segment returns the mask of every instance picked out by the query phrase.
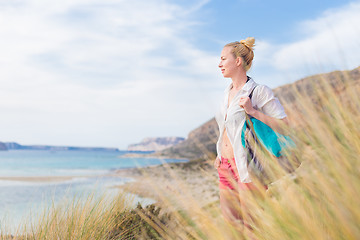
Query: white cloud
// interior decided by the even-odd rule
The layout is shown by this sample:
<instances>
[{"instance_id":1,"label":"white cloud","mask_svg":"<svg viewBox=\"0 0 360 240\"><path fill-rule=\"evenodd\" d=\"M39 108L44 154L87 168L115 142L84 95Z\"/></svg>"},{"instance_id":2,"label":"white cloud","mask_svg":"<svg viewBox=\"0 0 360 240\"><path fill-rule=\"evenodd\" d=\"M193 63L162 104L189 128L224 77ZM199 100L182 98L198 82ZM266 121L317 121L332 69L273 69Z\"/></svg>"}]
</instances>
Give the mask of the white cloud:
<instances>
[{"instance_id":1,"label":"white cloud","mask_svg":"<svg viewBox=\"0 0 360 240\"><path fill-rule=\"evenodd\" d=\"M360 65L360 29L358 24L360 21L360 2L355 2L338 9L333 9L326 11L318 18L301 22L296 31L300 37L299 40L286 44L275 44L267 42L259 42L257 52L257 59L258 63L254 64L264 73L260 73L261 79L273 86L284 84L312 74L329 71L355 68Z\"/></svg>"},{"instance_id":2,"label":"white cloud","mask_svg":"<svg viewBox=\"0 0 360 240\"><path fill-rule=\"evenodd\" d=\"M222 77L217 68L218 56L201 50L191 40L196 40L202 23L198 13L210 0L200 0L187 6L175 4L166 0L67 0L51 2L44 0L10 0L0 2L0 106L2 131L0 141L16 141L26 144L58 144L126 147L126 145L140 140L144 137L174 135L186 136L189 131L212 117L228 80L221 81ZM360 29L356 24L360 22L359 15L360 3L353 3L342 8L327 11L319 18L299 23L297 32L302 34L297 41L279 45L258 38L253 69L250 74L259 82L275 87L314 73L358 66L360 61Z\"/></svg>"},{"instance_id":3,"label":"white cloud","mask_svg":"<svg viewBox=\"0 0 360 240\"><path fill-rule=\"evenodd\" d=\"M195 126L206 120L206 116L211 117L211 106L205 111L193 111L199 106L206 104L197 91L204 86L204 78L208 84L215 78L216 69L208 66L216 64L216 59L207 53L199 50L185 37L197 25L196 12L208 1L198 1L190 9L161 0L111 1L79 0L51 2L43 1L11 1L3 2L0 11L0 20L3 24L0 29L0 110L3 116L0 120L0 125L5 126L1 140L6 141L12 140L27 143L116 146L123 148L128 144L147 136L168 135L185 135ZM190 107L190 100L197 103Z\"/></svg>"}]
</instances>

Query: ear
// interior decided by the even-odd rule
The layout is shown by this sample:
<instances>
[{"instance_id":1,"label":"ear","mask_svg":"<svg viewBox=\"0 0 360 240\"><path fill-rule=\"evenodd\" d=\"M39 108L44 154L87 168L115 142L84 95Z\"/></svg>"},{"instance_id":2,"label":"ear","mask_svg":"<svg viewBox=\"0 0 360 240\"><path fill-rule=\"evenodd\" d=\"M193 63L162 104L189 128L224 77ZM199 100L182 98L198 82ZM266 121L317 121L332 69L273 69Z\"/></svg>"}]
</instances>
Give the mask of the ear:
<instances>
[{"instance_id":1,"label":"ear","mask_svg":"<svg viewBox=\"0 0 360 240\"><path fill-rule=\"evenodd\" d=\"M237 66L241 66L242 65L242 61L241 57L237 57L236 60L236 64Z\"/></svg>"}]
</instances>

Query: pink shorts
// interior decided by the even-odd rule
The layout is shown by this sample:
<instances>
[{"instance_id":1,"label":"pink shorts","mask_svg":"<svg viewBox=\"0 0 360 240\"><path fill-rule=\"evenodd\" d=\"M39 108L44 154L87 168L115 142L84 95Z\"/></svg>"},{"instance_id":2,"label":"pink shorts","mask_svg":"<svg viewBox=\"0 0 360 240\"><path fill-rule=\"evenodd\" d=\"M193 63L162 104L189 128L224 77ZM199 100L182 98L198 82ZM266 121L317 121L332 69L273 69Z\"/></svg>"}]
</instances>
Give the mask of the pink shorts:
<instances>
[{"instance_id":1,"label":"pink shorts","mask_svg":"<svg viewBox=\"0 0 360 240\"><path fill-rule=\"evenodd\" d=\"M237 172L235 160L234 158L230 159L225 158L221 157L221 163L219 169L218 167L219 181L219 188L221 189L242 190L253 190L257 189L255 185L252 183L242 183L239 179ZM265 187L264 185L265 189L267 189L266 185Z\"/></svg>"},{"instance_id":2,"label":"pink shorts","mask_svg":"<svg viewBox=\"0 0 360 240\"><path fill-rule=\"evenodd\" d=\"M237 187L236 186L239 181L236 168L235 160L234 158L230 159L225 158L221 157L221 161L220 166L218 169L219 179L219 188L224 189L228 188L233 190Z\"/></svg>"}]
</instances>

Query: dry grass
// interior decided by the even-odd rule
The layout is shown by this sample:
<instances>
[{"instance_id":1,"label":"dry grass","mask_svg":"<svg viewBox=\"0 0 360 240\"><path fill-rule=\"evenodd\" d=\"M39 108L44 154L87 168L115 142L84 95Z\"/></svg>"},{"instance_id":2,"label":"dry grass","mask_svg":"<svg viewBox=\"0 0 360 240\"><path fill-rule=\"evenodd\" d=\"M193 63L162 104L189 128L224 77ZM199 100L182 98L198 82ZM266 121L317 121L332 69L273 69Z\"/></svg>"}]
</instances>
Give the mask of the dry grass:
<instances>
[{"instance_id":1,"label":"dry grass","mask_svg":"<svg viewBox=\"0 0 360 240\"><path fill-rule=\"evenodd\" d=\"M295 101L284 106L294 123L293 136L296 136L297 150L294 154L302 160L302 164L296 171L295 177L287 175L271 185L269 189L260 193L261 196L245 195L240 196L248 207L252 217L252 231L242 231L242 225L233 226L225 222L221 216L218 203L205 207L198 205L198 199L194 199L190 192L186 192L186 182L177 182L179 191L170 197L163 190L154 188L164 197L163 201L167 208L171 208L177 223L176 227L168 228L164 225L163 238L168 239L264 239L268 240L285 239L360 239L360 209L357 199L360 194L360 156L360 120L359 116L360 104L358 93L360 89L357 84L349 85L343 75L338 81L329 85L326 79L320 79L312 85L313 93L310 97L293 89Z\"/></svg>"}]
</instances>

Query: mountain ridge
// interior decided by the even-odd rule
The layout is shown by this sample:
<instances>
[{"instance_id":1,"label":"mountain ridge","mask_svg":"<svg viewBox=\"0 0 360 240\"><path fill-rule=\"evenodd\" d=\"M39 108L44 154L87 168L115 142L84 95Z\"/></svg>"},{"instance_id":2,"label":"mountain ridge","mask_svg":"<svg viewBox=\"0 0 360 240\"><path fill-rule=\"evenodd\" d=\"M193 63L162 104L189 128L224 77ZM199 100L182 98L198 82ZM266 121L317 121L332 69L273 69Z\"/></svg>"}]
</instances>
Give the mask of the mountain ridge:
<instances>
[{"instance_id":1,"label":"mountain ridge","mask_svg":"<svg viewBox=\"0 0 360 240\"><path fill-rule=\"evenodd\" d=\"M154 138L147 137L149 138L144 138L140 143L132 144L129 145L127 149L129 151L160 151L178 144L183 141L184 141L185 138L179 137L152 137Z\"/></svg>"},{"instance_id":2,"label":"mountain ridge","mask_svg":"<svg viewBox=\"0 0 360 240\"><path fill-rule=\"evenodd\" d=\"M172 158L186 158L190 160L203 159L215 159L216 155L216 144L219 134L219 130L215 118L212 118L197 128L191 131L183 142L173 147L157 152L150 154L153 156L158 156ZM310 97L312 97L315 90L317 89L313 89L314 84L318 83L324 80L334 89L336 93L341 95L344 91L346 87L350 87L354 84L358 84L360 81L360 67L354 68L356 69L341 71L336 71L309 76L288 84L277 87L273 91L275 95L282 103L285 102L290 105L294 102L297 94L305 94Z\"/></svg>"}]
</instances>

